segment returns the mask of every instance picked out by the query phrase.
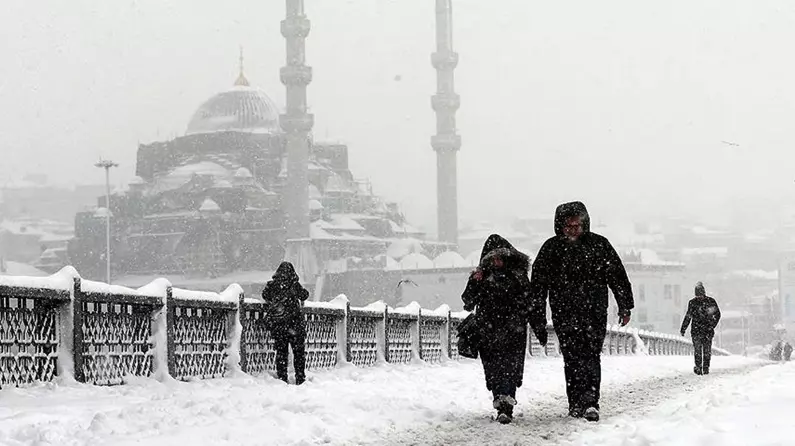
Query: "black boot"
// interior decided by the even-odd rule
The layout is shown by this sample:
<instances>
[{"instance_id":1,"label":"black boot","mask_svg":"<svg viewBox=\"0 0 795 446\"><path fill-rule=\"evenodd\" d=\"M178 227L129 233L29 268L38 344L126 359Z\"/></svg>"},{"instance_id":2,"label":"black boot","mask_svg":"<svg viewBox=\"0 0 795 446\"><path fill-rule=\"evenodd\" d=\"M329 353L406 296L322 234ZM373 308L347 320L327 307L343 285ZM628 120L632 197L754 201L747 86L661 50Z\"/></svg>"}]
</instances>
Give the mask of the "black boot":
<instances>
[{"instance_id":1,"label":"black boot","mask_svg":"<svg viewBox=\"0 0 795 446\"><path fill-rule=\"evenodd\" d=\"M599 411L596 407L589 407L584 411L583 416L587 421L595 422L599 421L600 418Z\"/></svg>"}]
</instances>

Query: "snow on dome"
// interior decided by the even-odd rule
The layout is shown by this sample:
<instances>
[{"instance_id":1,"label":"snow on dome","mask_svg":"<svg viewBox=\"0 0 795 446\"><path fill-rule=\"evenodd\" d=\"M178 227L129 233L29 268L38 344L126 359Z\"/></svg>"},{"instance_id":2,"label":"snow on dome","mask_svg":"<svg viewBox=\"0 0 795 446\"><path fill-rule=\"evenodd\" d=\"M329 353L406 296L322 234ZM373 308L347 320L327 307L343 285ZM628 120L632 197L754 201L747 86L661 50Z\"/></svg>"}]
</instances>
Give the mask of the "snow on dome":
<instances>
[{"instance_id":1,"label":"snow on dome","mask_svg":"<svg viewBox=\"0 0 795 446\"><path fill-rule=\"evenodd\" d=\"M204 212L217 212L221 210L219 206L216 202L209 198L206 198L199 209L199 211Z\"/></svg>"},{"instance_id":2,"label":"snow on dome","mask_svg":"<svg viewBox=\"0 0 795 446\"><path fill-rule=\"evenodd\" d=\"M433 260L434 266L438 268L453 268L464 267L469 266L467 262L459 253L452 251L446 251L438 256Z\"/></svg>"},{"instance_id":3,"label":"snow on dome","mask_svg":"<svg viewBox=\"0 0 795 446\"><path fill-rule=\"evenodd\" d=\"M468 266L475 266L479 265L481 252L480 250L474 250L465 258L465 262L466 260Z\"/></svg>"},{"instance_id":4,"label":"snow on dome","mask_svg":"<svg viewBox=\"0 0 795 446\"><path fill-rule=\"evenodd\" d=\"M272 100L263 92L259 89L241 85L215 95L202 104L193 115L187 127L186 135L231 131L255 133L273 133L279 131L278 117L279 113L278 108Z\"/></svg>"},{"instance_id":5,"label":"snow on dome","mask_svg":"<svg viewBox=\"0 0 795 446\"><path fill-rule=\"evenodd\" d=\"M235 172L234 177L234 178L239 179L248 179L253 178L253 176L251 172L247 168L243 167L241 167Z\"/></svg>"},{"instance_id":6,"label":"snow on dome","mask_svg":"<svg viewBox=\"0 0 795 446\"><path fill-rule=\"evenodd\" d=\"M94 213L94 217L99 218L104 218L109 217L107 216L113 217L113 213L108 210L108 209L104 207L100 207L96 209Z\"/></svg>"},{"instance_id":7,"label":"snow on dome","mask_svg":"<svg viewBox=\"0 0 795 446\"><path fill-rule=\"evenodd\" d=\"M434 269L434 263L427 257L421 254L417 253L411 253L402 258L399 263L402 269Z\"/></svg>"},{"instance_id":8,"label":"snow on dome","mask_svg":"<svg viewBox=\"0 0 795 446\"><path fill-rule=\"evenodd\" d=\"M319 201L315 199L310 199L308 205L310 211L320 210L324 209L323 205Z\"/></svg>"},{"instance_id":9,"label":"snow on dome","mask_svg":"<svg viewBox=\"0 0 795 446\"><path fill-rule=\"evenodd\" d=\"M408 238L397 240L390 244L387 250L387 255L395 259L400 259L409 254L414 253L419 253L423 251L420 241L415 239Z\"/></svg>"}]
</instances>

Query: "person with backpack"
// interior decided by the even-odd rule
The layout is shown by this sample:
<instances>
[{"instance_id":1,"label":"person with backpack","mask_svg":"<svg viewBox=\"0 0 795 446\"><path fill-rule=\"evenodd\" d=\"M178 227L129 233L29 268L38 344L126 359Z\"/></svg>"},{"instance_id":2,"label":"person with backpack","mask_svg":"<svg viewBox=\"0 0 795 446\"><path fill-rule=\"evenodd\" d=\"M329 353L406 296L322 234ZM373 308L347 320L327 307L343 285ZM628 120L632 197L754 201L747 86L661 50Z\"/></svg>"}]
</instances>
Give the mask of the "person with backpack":
<instances>
[{"instance_id":1,"label":"person with backpack","mask_svg":"<svg viewBox=\"0 0 795 446\"><path fill-rule=\"evenodd\" d=\"M691 335L694 351L695 362L694 373L698 375L704 375L709 374L712 344L715 328L720 320L721 314L716 300L706 295L704 286L702 282L698 282L695 287L695 297L689 301L687 311L680 329L680 333L683 337L692 320Z\"/></svg>"},{"instance_id":2,"label":"person with backpack","mask_svg":"<svg viewBox=\"0 0 795 446\"><path fill-rule=\"evenodd\" d=\"M482 250L480 264L470 276L462 296L465 311L476 311L471 321L477 331L477 351L480 355L485 374L486 386L493 396L493 406L497 411L497 421L506 424L512 422L516 391L522 384L527 338L527 328L528 322L542 345L546 345L547 337L544 309L533 308L530 301L529 260L528 256L514 248L506 239L493 233L487 239Z\"/></svg>"},{"instance_id":3,"label":"person with backpack","mask_svg":"<svg viewBox=\"0 0 795 446\"><path fill-rule=\"evenodd\" d=\"M301 385L305 380L305 365L306 361L305 346L306 330L302 310L303 302L307 300L309 293L299 282L299 278L291 262L282 262L261 293L266 309L265 321L273 339L276 356L276 370L278 379L288 383L288 346L292 348L294 360L295 378L295 385Z\"/></svg>"}]
</instances>

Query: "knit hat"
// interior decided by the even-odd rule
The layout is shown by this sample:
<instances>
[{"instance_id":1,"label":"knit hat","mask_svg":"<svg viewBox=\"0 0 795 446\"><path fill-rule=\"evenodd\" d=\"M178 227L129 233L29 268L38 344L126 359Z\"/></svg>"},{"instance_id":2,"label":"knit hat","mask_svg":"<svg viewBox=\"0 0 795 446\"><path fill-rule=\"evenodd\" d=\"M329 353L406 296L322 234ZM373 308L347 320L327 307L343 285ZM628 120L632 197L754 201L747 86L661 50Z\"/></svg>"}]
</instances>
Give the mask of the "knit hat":
<instances>
[{"instance_id":1,"label":"knit hat","mask_svg":"<svg viewBox=\"0 0 795 446\"><path fill-rule=\"evenodd\" d=\"M706 296L705 289L703 284L700 280L696 285L695 288L695 295L699 297L703 297Z\"/></svg>"}]
</instances>

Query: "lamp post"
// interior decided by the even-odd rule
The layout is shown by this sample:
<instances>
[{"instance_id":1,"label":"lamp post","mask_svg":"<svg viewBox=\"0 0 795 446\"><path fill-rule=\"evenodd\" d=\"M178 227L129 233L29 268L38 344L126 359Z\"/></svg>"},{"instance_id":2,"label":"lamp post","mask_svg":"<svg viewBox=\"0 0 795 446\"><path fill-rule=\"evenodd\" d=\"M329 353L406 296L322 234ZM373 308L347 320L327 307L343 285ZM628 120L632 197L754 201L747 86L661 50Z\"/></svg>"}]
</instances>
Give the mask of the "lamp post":
<instances>
[{"instance_id":1,"label":"lamp post","mask_svg":"<svg viewBox=\"0 0 795 446\"><path fill-rule=\"evenodd\" d=\"M109 285L111 282L111 276L110 243L110 191L109 172L111 167L118 167L118 164L108 160L101 160L94 165L96 167L105 169L106 189L106 265L106 281Z\"/></svg>"}]
</instances>

